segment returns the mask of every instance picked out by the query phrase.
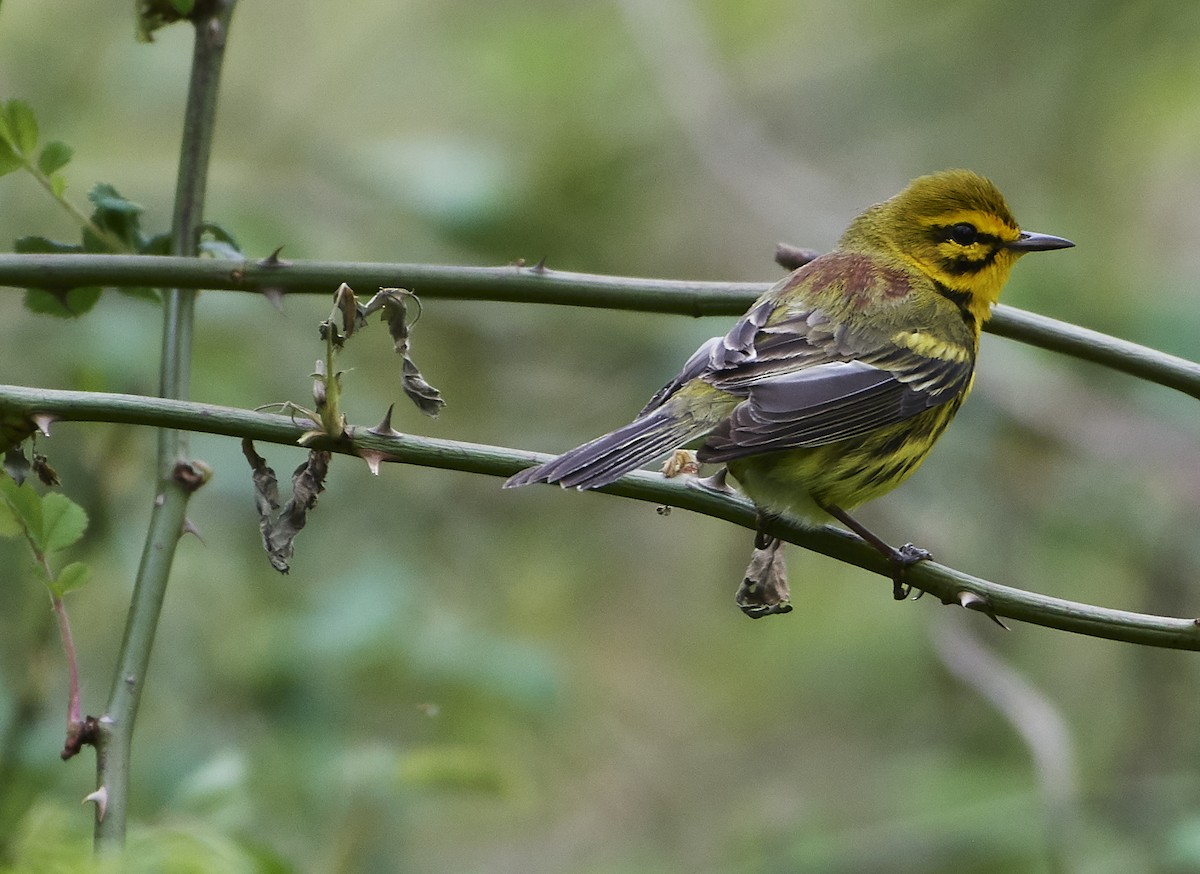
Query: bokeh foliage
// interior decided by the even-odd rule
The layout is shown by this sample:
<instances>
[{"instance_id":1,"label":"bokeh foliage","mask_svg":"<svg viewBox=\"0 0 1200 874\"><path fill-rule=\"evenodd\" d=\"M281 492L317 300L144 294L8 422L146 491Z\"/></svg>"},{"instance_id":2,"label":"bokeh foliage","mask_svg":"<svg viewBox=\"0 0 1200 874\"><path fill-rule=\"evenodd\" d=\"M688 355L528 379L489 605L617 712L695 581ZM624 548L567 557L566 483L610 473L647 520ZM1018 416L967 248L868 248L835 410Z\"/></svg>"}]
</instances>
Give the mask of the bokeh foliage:
<instances>
[{"instance_id":1,"label":"bokeh foliage","mask_svg":"<svg viewBox=\"0 0 1200 874\"><path fill-rule=\"evenodd\" d=\"M201 870L396 871L1050 871L1054 848L1070 868L1091 871L1188 871L1200 866L1200 787L1196 658L1019 627L1009 634L929 602L893 605L886 581L793 550L794 614L752 624L731 603L750 540L714 520L550 489L501 493L498 482L457 473L336 462L285 578L261 554L248 472L235 441L196 436L192 451L217 471L189 511L205 542L186 540L178 558L136 737L134 817ZM775 241L828 248L851 215L923 171L961 164L993 176L1028 227L1073 238L1077 250L1018 267L1005 301L1182 354L1200 358L1194 227L1200 180L1200 7L1190 3L991 4L658 0L601 3L450 0L401 4L243 4L233 20L208 199L210 214L255 258L285 244L284 257L495 264L547 256L552 268L707 279L770 280ZM1200 413L1174 394L987 337L976 393L919 476L864 514L877 529L930 548L941 560L990 579L1109 606L1187 616L1197 611ZM423 370L449 402L436 422L405 408L398 430L559 451L624 421L720 321L441 301L426 307L414 337ZM73 145L67 192L79 203L98 180L143 206L143 228L168 225L190 47L187 27L169 27L136 45L130 13L82 14L79 3L6 0L0 20L0 91L34 105L44 138ZM19 868L52 843L66 853L89 825L76 802L94 787L86 758L59 763L66 680L46 598L17 542L0 541L0 855ZM94 568L91 584L71 597L86 705L105 696L150 504L153 434L128 428L64 425L41 443L91 523L76 557ZM157 382L159 314L153 303L108 294L78 322L30 315L16 289L0 295L0 365L6 383L151 393ZM199 299L193 397L234 406L306 400L328 299L287 299L282 316L263 299L209 292ZM946 624L964 624L1050 701L1069 731L1078 793L1066 828L1048 821L1031 755L1012 724L948 672L932 643ZM352 421L374 423L399 393L396 362L386 342L347 348L344 406ZM67 218L28 179L0 179L0 237L78 238ZM281 471L303 454L271 451Z\"/></svg>"}]
</instances>

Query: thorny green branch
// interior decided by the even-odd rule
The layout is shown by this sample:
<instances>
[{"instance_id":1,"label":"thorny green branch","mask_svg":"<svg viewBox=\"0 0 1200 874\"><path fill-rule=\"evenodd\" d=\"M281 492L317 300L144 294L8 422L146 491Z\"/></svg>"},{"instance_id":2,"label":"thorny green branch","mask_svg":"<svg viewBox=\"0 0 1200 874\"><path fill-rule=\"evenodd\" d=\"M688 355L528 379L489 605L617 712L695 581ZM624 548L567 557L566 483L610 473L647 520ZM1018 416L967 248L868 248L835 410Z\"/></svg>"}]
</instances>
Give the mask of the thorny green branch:
<instances>
[{"instance_id":1,"label":"thorny green branch","mask_svg":"<svg viewBox=\"0 0 1200 874\"><path fill-rule=\"evenodd\" d=\"M1200 620L1154 616L1103 608L1036 594L977 578L932 562L925 562L911 568L908 582L947 603L957 603L1020 621L1098 637L1169 648L1200 650ZM139 396L0 386L0 418L50 416L59 421L107 422L182 429L290 445L315 426L313 422L234 408ZM352 426L342 439L314 438L310 447L364 458L370 463L383 460L504 477L548 457L541 454L490 446L396 434L387 429ZM746 500L689 488L682 479L667 479L655 473L636 472L601 490L607 493L686 509L752 529L756 527L755 508ZM852 534L830 527L811 530L781 519L769 531L787 541L890 578L886 560Z\"/></svg>"},{"instance_id":2,"label":"thorny green branch","mask_svg":"<svg viewBox=\"0 0 1200 874\"><path fill-rule=\"evenodd\" d=\"M98 849L114 849L124 842L129 801L130 763L134 728L176 546L184 528L187 499L205 479L188 461L188 432L167 426L160 430L158 444L156 502L151 517L106 709L98 721L95 843ZM196 261L199 228L203 220L206 185L222 63L235 0L213 0L196 6L191 21L194 26L194 51L184 120L171 235L172 253L182 260ZM169 398L187 398L189 389L196 288L188 283L164 283L163 329L159 394Z\"/></svg>"},{"instance_id":3,"label":"thorny green branch","mask_svg":"<svg viewBox=\"0 0 1200 874\"><path fill-rule=\"evenodd\" d=\"M343 282L358 288L406 287L425 299L433 298L564 305L700 316L738 316L769 286L765 283L682 281L608 276L551 270L541 266L468 267L410 264L262 260L238 262L203 259L121 255L0 255L0 286L58 288L89 286L198 288L297 294L329 294ZM1200 364L1070 324L999 304L983 330L1014 340L1087 360L1200 398Z\"/></svg>"}]
</instances>

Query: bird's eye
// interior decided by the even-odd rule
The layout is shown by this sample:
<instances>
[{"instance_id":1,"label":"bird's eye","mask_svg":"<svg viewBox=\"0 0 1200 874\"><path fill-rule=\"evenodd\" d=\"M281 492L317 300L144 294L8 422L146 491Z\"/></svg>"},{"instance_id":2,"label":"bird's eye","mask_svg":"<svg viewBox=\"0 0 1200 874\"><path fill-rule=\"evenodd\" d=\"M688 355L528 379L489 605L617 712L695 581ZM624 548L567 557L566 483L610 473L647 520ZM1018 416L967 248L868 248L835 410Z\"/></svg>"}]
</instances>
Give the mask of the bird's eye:
<instances>
[{"instance_id":1,"label":"bird's eye","mask_svg":"<svg viewBox=\"0 0 1200 874\"><path fill-rule=\"evenodd\" d=\"M978 235L978 231L972 224L963 222L951 226L949 230L949 238L954 242L962 246L967 246L972 244L977 241Z\"/></svg>"}]
</instances>

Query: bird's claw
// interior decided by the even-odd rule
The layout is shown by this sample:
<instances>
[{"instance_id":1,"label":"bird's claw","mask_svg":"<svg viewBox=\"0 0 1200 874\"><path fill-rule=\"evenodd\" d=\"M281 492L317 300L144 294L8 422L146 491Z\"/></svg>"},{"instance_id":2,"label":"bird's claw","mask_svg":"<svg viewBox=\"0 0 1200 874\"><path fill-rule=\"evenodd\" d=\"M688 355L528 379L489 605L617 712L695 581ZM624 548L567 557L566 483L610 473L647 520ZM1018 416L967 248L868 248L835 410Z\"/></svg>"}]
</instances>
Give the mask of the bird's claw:
<instances>
[{"instance_id":1,"label":"bird's claw","mask_svg":"<svg viewBox=\"0 0 1200 874\"><path fill-rule=\"evenodd\" d=\"M911 543L907 543L895 550L891 558L893 566L893 596L895 600L900 601L907 600L913 588L906 582L907 571L910 566L920 562L932 559L932 553ZM925 593L922 591L915 597L919 599Z\"/></svg>"}]
</instances>

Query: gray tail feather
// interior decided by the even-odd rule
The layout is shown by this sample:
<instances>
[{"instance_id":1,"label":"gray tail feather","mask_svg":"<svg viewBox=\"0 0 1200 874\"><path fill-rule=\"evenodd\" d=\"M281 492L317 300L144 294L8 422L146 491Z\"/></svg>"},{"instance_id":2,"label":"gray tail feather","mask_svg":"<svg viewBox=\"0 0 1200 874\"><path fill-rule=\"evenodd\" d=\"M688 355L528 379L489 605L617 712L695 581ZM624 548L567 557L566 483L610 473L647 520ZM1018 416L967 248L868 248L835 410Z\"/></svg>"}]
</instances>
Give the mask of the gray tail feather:
<instances>
[{"instance_id":1,"label":"gray tail feather","mask_svg":"<svg viewBox=\"0 0 1200 874\"><path fill-rule=\"evenodd\" d=\"M627 473L685 443L708 430L707 426L697 422L690 416L677 420L668 409L661 408L615 431L595 439L547 462L520 472L505 482L504 488L512 488L534 483L558 483L565 488L590 489L608 485Z\"/></svg>"}]
</instances>

